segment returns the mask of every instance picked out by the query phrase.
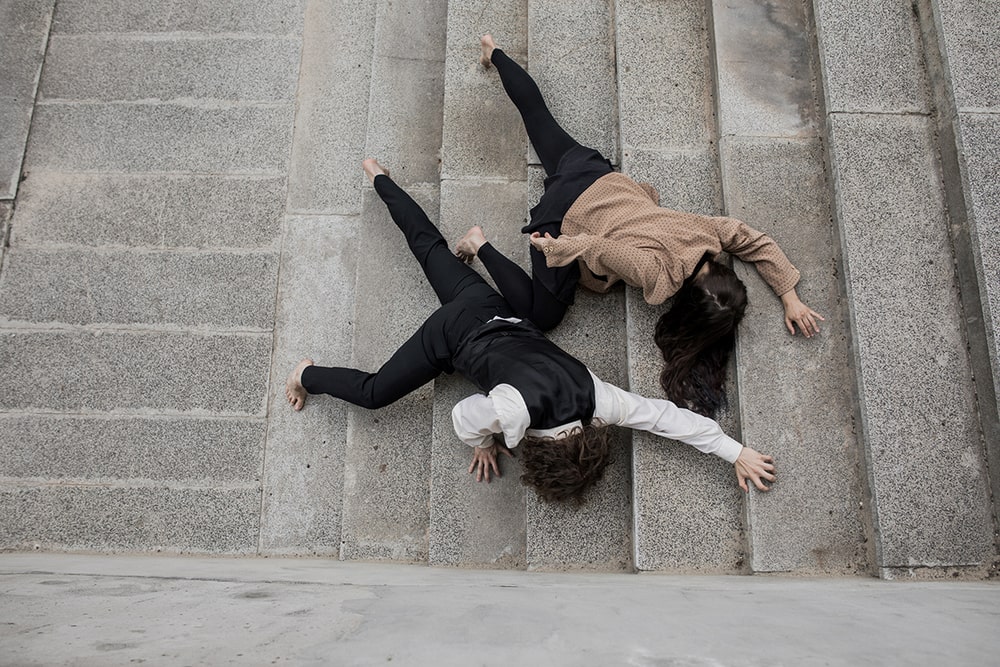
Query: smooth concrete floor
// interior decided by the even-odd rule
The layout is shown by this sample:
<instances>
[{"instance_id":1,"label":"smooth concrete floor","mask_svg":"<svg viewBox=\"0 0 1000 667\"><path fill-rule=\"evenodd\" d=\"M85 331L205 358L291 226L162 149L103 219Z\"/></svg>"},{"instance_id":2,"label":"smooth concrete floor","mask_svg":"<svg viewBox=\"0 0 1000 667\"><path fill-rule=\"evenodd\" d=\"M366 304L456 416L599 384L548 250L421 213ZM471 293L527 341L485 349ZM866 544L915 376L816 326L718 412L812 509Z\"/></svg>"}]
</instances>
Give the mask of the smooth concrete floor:
<instances>
[{"instance_id":1,"label":"smooth concrete floor","mask_svg":"<svg viewBox=\"0 0 1000 667\"><path fill-rule=\"evenodd\" d=\"M672 667L738 665L1000 665L1000 584L988 582L890 582L864 578L823 580L767 577L690 577L477 571L304 559L252 559L15 553L0 555L0 664L5 665L391 665L651 665Z\"/></svg>"}]
</instances>

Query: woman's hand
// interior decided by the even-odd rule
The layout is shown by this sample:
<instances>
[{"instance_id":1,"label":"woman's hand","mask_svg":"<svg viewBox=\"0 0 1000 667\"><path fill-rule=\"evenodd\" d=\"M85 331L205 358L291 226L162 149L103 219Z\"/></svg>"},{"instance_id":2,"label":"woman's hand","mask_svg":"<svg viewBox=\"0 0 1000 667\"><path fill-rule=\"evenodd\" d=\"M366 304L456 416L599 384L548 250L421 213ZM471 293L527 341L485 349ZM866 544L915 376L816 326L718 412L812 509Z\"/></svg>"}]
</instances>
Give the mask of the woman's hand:
<instances>
[{"instance_id":1,"label":"woman's hand","mask_svg":"<svg viewBox=\"0 0 1000 667\"><path fill-rule=\"evenodd\" d=\"M511 453L506 447L500 446L495 443L487 447L476 447L474 450L474 455L468 471L470 474L476 471L476 481L481 482L485 476L485 482L490 483L490 470L492 469L497 477L502 477L498 467L497 452L499 451L513 458Z\"/></svg>"},{"instance_id":2,"label":"woman's hand","mask_svg":"<svg viewBox=\"0 0 1000 667\"><path fill-rule=\"evenodd\" d=\"M547 254L549 248L551 248L555 239L547 231L543 236L538 232L533 232L530 236L529 241L531 245L544 254Z\"/></svg>"},{"instance_id":3,"label":"woman's hand","mask_svg":"<svg viewBox=\"0 0 1000 667\"><path fill-rule=\"evenodd\" d=\"M781 296L785 314L785 323L791 335L795 334L796 325L805 337L809 338L820 332L817 320L825 321L824 317L807 306L800 300L794 288Z\"/></svg>"},{"instance_id":4,"label":"woman's hand","mask_svg":"<svg viewBox=\"0 0 1000 667\"><path fill-rule=\"evenodd\" d=\"M774 473L775 469L772 456L762 454L745 445L734 464L740 488L748 493L747 479L752 481L756 488L762 491L768 491L770 487L763 483L762 479L772 482L776 480Z\"/></svg>"}]
</instances>

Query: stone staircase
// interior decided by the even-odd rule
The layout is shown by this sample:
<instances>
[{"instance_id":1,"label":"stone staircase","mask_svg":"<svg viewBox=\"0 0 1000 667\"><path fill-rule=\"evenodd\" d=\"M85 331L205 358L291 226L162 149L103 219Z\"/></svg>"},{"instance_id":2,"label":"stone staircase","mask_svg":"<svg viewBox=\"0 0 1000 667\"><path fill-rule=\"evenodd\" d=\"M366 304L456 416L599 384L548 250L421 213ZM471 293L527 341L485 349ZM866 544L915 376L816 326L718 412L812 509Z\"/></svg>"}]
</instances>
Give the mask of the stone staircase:
<instances>
[{"instance_id":1,"label":"stone staircase","mask_svg":"<svg viewBox=\"0 0 1000 667\"><path fill-rule=\"evenodd\" d=\"M996 573L1000 455L998 322L1000 307L1000 85L995 82L1000 18L986 0L771 0L440 0L166 3L0 0L0 62L20 88L0 100L0 114L30 116L30 128L0 143L4 251L0 294L0 548L16 550L304 555L477 568L982 578ZM495 73L478 67L478 36L486 31L530 70L563 126L633 176L656 186L666 207L740 218L772 235L802 272L801 298L827 317L819 338L788 337L779 302L751 268L735 263L751 299L732 366L730 408L719 418L728 433L777 458L781 478L771 493L740 493L728 463L644 434L620 432L606 477L581 508L546 505L518 483L516 463L491 485L475 484L466 473L470 454L451 431L450 409L474 388L460 377L442 377L389 408L368 412L321 396L295 414L284 404L283 378L300 357L376 368L436 306L434 297L358 165L365 155L379 156L452 240L477 223L498 247L527 266L527 247L519 232L544 175ZM657 397L659 362L650 334L660 312L630 288L599 296L583 292L553 337L606 380Z\"/></svg>"}]
</instances>

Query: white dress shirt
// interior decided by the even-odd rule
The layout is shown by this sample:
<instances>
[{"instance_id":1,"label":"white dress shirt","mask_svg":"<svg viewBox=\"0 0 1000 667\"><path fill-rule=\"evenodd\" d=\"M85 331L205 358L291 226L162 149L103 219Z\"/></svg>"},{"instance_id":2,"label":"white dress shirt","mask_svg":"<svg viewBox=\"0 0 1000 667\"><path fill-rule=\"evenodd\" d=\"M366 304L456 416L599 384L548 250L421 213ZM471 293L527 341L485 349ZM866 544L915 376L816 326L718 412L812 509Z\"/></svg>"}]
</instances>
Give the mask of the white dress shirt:
<instances>
[{"instance_id":1,"label":"white dress shirt","mask_svg":"<svg viewBox=\"0 0 1000 667\"><path fill-rule=\"evenodd\" d=\"M643 397L602 381L591 372L595 390L595 410L593 418L608 425L616 425L649 432L655 435L682 441L705 453L714 454L731 463L735 462L742 449L742 445L725 434L717 423L713 420L677 406L672 401ZM559 438L559 434L582 424L578 421L545 430L528 429L530 418L526 405L519 391L509 384L498 384L488 395L476 394L463 399L453 408L452 415L454 429L459 438L472 447L486 447L492 443L492 433L502 433L508 447L515 447L524 436Z\"/></svg>"}]
</instances>

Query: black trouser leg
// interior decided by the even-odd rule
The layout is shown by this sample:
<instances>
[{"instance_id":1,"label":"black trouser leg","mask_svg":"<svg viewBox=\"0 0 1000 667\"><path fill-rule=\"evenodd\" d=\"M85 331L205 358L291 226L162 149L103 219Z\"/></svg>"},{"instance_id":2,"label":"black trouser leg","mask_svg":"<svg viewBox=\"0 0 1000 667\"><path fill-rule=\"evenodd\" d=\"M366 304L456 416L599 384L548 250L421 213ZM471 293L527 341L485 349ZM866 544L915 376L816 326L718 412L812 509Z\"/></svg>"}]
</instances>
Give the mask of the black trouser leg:
<instances>
[{"instance_id":1,"label":"black trouser leg","mask_svg":"<svg viewBox=\"0 0 1000 667\"><path fill-rule=\"evenodd\" d=\"M492 52L491 61L496 67L505 90L521 115L527 134L539 157L546 172L550 176L556 172L560 160L567 151L579 144L557 123L547 107L537 85L527 72L498 48Z\"/></svg>"},{"instance_id":2,"label":"black trouser leg","mask_svg":"<svg viewBox=\"0 0 1000 667\"><path fill-rule=\"evenodd\" d=\"M498 289L519 317L531 320L539 329L546 331L555 327L562 319L568 306L554 297L540 282L531 278L520 266L509 259L489 243L481 247L477 255L495 282Z\"/></svg>"},{"instance_id":3,"label":"black trouser leg","mask_svg":"<svg viewBox=\"0 0 1000 667\"><path fill-rule=\"evenodd\" d=\"M453 371L452 359L458 347L472 331L495 316L508 317L513 314L505 300L473 270L452 254L442 236L415 201L385 175L374 178L375 189L386 204L394 221L403 233L411 250L423 269L442 304L376 373L371 373L350 368L309 366L302 373L302 383L309 394L325 393L366 408L375 409L392 403L422 386L441 373Z\"/></svg>"},{"instance_id":4,"label":"black trouser leg","mask_svg":"<svg viewBox=\"0 0 1000 667\"><path fill-rule=\"evenodd\" d=\"M465 288L474 283L485 283L480 275L453 254L440 232L414 200L387 176L379 175L374 179L374 188L386 205L393 220L403 233L412 252L422 268L428 280L442 304L450 302Z\"/></svg>"},{"instance_id":5,"label":"black trouser leg","mask_svg":"<svg viewBox=\"0 0 1000 667\"><path fill-rule=\"evenodd\" d=\"M508 317L512 315L509 306L485 281L480 281L465 288L458 298L438 308L377 372L371 373L349 368L309 366L302 373L302 384L309 394L325 393L365 408L374 409L390 404L422 386L443 372L449 373L454 370L452 358L466 337L484 323L497 316Z\"/></svg>"},{"instance_id":6,"label":"black trouser leg","mask_svg":"<svg viewBox=\"0 0 1000 667\"><path fill-rule=\"evenodd\" d=\"M422 332L418 331L397 350L378 372L370 373L352 368L309 366L302 373L302 385L309 394L325 393L365 408L374 409L388 405L417 389L433 379L442 372L431 363L423 349Z\"/></svg>"}]
</instances>

